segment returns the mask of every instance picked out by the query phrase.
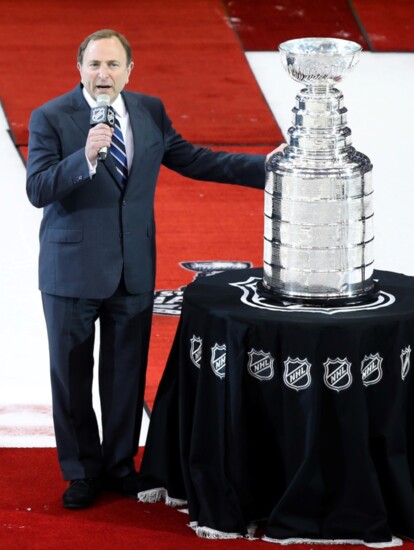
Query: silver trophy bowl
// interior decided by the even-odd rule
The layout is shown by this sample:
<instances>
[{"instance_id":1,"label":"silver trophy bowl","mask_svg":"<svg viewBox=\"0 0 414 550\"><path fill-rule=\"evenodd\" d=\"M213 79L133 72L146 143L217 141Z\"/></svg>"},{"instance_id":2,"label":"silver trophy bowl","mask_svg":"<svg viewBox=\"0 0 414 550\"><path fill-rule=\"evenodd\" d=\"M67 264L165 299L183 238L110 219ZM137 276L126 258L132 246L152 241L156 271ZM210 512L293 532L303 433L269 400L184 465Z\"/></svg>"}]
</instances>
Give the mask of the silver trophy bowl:
<instances>
[{"instance_id":1,"label":"silver trophy bowl","mask_svg":"<svg viewBox=\"0 0 414 550\"><path fill-rule=\"evenodd\" d=\"M282 62L288 74L296 81L306 85L296 96L287 149L270 157L266 165L264 249L264 266L261 292L270 299L317 304L347 304L370 300L378 290L373 278L374 250L372 165L369 159L352 146L351 131L347 126L347 111L343 103L343 94L333 86L356 66L362 48L358 43L332 38L303 38L282 43L279 47Z\"/></svg>"},{"instance_id":2,"label":"silver trophy bowl","mask_svg":"<svg viewBox=\"0 0 414 550\"><path fill-rule=\"evenodd\" d=\"M343 78L344 74L350 71L357 65L362 47L357 43L340 39L326 38L306 38L304 39L296 39L285 42L279 45L279 49L283 66L292 79L298 82L321 84L333 84L338 82Z\"/></svg>"}]
</instances>

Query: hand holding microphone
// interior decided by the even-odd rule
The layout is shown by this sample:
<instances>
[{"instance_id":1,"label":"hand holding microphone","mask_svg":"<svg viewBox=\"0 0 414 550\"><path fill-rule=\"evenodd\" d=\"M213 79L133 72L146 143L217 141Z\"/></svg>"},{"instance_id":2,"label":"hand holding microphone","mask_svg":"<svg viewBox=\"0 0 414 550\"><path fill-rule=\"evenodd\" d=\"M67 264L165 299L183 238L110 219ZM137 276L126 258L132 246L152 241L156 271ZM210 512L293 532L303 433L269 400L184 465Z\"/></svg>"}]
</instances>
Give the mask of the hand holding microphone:
<instances>
[{"instance_id":1,"label":"hand holding microphone","mask_svg":"<svg viewBox=\"0 0 414 550\"><path fill-rule=\"evenodd\" d=\"M92 108L90 118L91 129L89 132L85 148L88 159L93 164L98 160L102 161L105 160L112 140L113 128L115 124L115 113L110 104L110 98L107 94L102 94L97 97L97 106Z\"/></svg>"}]
</instances>

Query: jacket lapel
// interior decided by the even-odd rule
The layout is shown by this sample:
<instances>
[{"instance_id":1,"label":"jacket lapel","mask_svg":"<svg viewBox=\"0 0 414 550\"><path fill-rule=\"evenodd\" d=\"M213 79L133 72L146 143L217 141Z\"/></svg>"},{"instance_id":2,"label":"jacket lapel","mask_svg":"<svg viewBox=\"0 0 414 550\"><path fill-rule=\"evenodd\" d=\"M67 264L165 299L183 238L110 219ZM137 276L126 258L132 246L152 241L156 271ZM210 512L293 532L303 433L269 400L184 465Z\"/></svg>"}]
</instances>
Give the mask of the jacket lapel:
<instances>
[{"instance_id":1,"label":"jacket lapel","mask_svg":"<svg viewBox=\"0 0 414 550\"><path fill-rule=\"evenodd\" d=\"M147 141L147 121L144 108L142 106L140 97L134 94L122 93L128 111L134 142L134 156L132 164L130 168L128 180L134 181L136 173L138 173L142 160L144 154ZM127 190L129 185L127 181Z\"/></svg>"}]
</instances>

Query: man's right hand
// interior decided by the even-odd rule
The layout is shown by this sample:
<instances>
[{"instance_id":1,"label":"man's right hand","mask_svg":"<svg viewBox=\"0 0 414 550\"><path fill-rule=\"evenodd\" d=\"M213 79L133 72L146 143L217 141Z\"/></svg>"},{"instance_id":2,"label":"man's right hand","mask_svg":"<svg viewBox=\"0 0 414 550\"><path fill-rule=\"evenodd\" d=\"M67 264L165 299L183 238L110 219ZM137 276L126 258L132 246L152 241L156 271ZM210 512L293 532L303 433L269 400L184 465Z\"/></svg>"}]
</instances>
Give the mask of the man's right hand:
<instances>
[{"instance_id":1,"label":"man's right hand","mask_svg":"<svg viewBox=\"0 0 414 550\"><path fill-rule=\"evenodd\" d=\"M98 160L98 154L101 148L104 147L110 148L113 132L115 130L106 124L101 123L91 128L88 134L86 143L85 148L85 152L88 159L93 166Z\"/></svg>"}]
</instances>

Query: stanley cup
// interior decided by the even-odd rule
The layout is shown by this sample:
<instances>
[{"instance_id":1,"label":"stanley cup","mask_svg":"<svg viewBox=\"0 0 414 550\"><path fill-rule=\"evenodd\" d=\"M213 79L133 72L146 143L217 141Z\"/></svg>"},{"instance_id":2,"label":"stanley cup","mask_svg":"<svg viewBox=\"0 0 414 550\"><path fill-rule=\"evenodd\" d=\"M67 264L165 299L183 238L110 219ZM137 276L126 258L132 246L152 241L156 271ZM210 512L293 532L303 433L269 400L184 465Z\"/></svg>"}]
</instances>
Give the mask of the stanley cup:
<instances>
[{"instance_id":1,"label":"stanley cup","mask_svg":"<svg viewBox=\"0 0 414 550\"><path fill-rule=\"evenodd\" d=\"M283 64L290 77L306 86L297 95L292 119L293 125L289 130L288 147L271 157L266 165L264 251L264 266L261 290L266 297L277 300L319 304L346 304L370 300L376 291L373 275L374 251L372 165L368 157L351 146L351 132L347 125L347 111L343 103L343 94L333 86L357 64L361 48L357 43L334 38L305 38L284 42L279 47Z\"/></svg>"}]
</instances>

